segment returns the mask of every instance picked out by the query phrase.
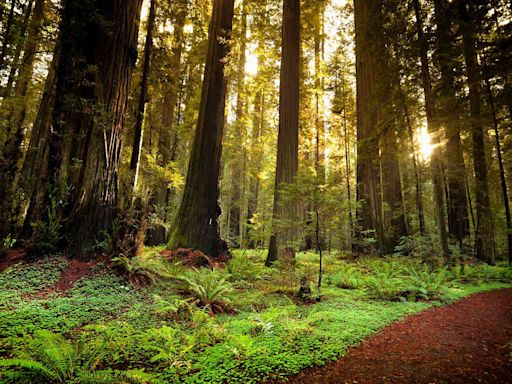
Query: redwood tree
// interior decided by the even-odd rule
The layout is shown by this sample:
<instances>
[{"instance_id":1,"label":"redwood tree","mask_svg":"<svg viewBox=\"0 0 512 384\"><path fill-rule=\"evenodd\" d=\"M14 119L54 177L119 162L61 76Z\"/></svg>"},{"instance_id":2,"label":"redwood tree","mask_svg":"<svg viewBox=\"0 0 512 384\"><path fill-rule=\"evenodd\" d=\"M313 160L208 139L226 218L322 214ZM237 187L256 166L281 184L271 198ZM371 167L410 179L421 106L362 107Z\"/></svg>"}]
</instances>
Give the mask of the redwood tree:
<instances>
[{"instance_id":1,"label":"redwood tree","mask_svg":"<svg viewBox=\"0 0 512 384\"><path fill-rule=\"evenodd\" d=\"M435 111L434 100L429 65L427 45L423 31L423 20L419 0L413 0L414 4L420 61L421 63L421 75L425 101L425 108L427 120L428 130L434 144L439 144L439 123ZM450 257L450 253L448 245L448 235L446 227L446 220L444 204L444 185L442 165L440 150L437 145L433 150L431 157L431 163L433 182L433 188L435 211L438 230L443 255L448 263Z\"/></svg>"},{"instance_id":2,"label":"redwood tree","mask_svg":"<svg viewBox=\"0 0 512 384\"><path fill-rule=\"evenodd\" d=\"M36 0L29 28L28 35L25 42L24 51L14 91L14 95L3 103L4 111L4 121L7 134L7 139L3 147L3 151L0 157L0 196L2 196L0 203L0 240L13 230L12 225L17 220L17 215L14 210L15 184L15 179L19 161L22 156L22 143L26 127L25 122L27 111L29 85L32 79L36 54L38 47L44 12L44 0Z\"/></svg>"},{"instance_id":3,"label":"redwood tree","mask_svg":"<svg viewBox=\"0 0 512 384\"><path fill-rule=\"evenodd\" d=\"M356 73L357 93L357 167L356 171L357 179L357 198L359 205L357 212L358 233L363 237L362 233L375 232L380 251L385 249L381 207L382 203L380 192L380 178L378 136L378 120L379 98L377 86L378 82L377 57L379 53L377 43L381 38L374 26L372 21L381 17L379 3L371 0L354 0L355 26ZM361 242L355 242L352 248L356 251L367 251Z\"/></svg>"},{"instance_id":4,"label":"redwood tree","mask_svg":"<svg viewBox=\"0 0 512 384\"><path fill-rule=\"evenodd\" d=\"M41 171L41 181L34 192L35 202L27 221L38 223L34 234L36 241L45 235L44 226L55 220L60 220L61 235L66 241L69 251L80 257L88 257L102 233L110 233L118 213L118 174L128 94L133 70L137 57L137 42L142 0L66 0L63 4L61 17L59 57L56 73L55 98L51 112L49 137L47 142L48 162Z\"/></svg>"},{"instance_id":5,"label":"redwood tree","mask_svg":"<svg viewBox=\"0 0 512 384\"><path fill-rule=\"evenodd\" d=\"M434 0L436 27L436 55L440 71L441 82L439 89L441 93L438 98L439 102L439 109L438 113L440 124L444 127L446 134L446 163L448 191L448 225L449 233L462 244L469 235L468 205L465 188L465 168L460 134L461 124L456 93L455 73L456 65L453 54L454 50L451 15L449 7L446 0Z\"/></svg>"},{"instance_id":6,"label":"redwood tree","mask_svg":"<svg viewBox=\"0 0 512 384\"><path fill-rule=\"evenodd\" d=\"M234 0L215 0L209 30L209 39L198 120L187 175L183 197L172 229L168 246L170 248L190 248L197 249L212 257L221 257L227 252L227 243L220 238L218 219L221 213L218 200L219 196L219 184L220 164L222 149L222 140L225 117L225 107L227 83L224 75L225 59L229 48L226 42L229 38L232 27Z\"/></svg>"},{"instance_id":7,"label":"redwood tree","mask_svg":"<svg viewBox=\"0 0 512 384\"><path fill-rule=\"evenodd\" d=\"M472 146L476 191L477 228L476 229L476 257L488 263L494 263L495 257L495 250L494 227L490 202L488 180L487 174L488 170L485 152L484 141L484 133L481 112L481 69L478 62L474 32L473 27L474 19L471 12L473 5L469 3L469 10L465 1L458 0L457 4L459 15L459 23L463 38L463 46L466 69L466 73L469 91L469 96L470 112L471 116L470 123L472 135Z\"/></svg>"},{"instance_id":8,"label":"redwood tree","mask_svg":"<svg viewBox=\"0 0 512 384\"><path fill-rule=\"evenodd\" d=\"M282 44L280 79L279 126L273 214L273 225L266 265L270 265L277 260L281 258L287 253L293 253L293 243L296 239L294 235L295 231L290 227L297 218L297 210L293 203L284 202L282 191L283 185L293 183L298 171L298 142L299 120L299 83L300 77L299 73L300 51L300 0L284 0L283 7Z\"/></svg>"}]
</instances>

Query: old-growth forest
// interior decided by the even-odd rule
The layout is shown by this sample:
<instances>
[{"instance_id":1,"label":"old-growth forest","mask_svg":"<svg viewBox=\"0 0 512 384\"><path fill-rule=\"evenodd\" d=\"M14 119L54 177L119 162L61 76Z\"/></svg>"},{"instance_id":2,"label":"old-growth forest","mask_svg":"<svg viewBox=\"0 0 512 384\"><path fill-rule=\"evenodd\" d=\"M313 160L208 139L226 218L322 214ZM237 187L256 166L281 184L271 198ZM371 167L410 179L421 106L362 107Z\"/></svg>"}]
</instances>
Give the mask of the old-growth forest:
<instances>
[{"instance_id":1,"label":"old-growth forest","mask_svg":"<svg viewBox=\"0 0 512 384\"><path fill-rule=\"evenodd\" d=\"M0 0L0 384L103 383L512 383L512 2L504 0Z\"/></svg>"}]
</instances>

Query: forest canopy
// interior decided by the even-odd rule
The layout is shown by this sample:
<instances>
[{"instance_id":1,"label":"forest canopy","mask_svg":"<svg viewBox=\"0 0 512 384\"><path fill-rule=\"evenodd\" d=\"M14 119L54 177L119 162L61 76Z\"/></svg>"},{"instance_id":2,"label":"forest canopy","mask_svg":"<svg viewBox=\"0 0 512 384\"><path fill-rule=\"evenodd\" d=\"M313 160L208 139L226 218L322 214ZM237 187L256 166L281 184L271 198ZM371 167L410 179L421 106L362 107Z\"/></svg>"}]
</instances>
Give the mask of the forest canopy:
<instances>
[{"instance_id":1,"label":"forest canopy","mask_svg":"<svg viewBox=\"0 0 512 384\"><path fill-rule=\"evenodd\" d=\"M433 249L449 263L464 253L489 263L511 254L512 238L509 205L509 135L512 111L510 87L510 5L505 1L377 1L235 1L84 1L14 0L2 2L0 60L2 113L1 150L1 236L4 250L17 243L36 254L58 249L88 260L97 256L98 244L108 242L112 253L138 254L143 244L200 250L212 258L226 257L230 249L260 247L270 249L268 263L300 250L315 249L390 255L410 236L428 237Z\"/></svg>"}]
</instances>

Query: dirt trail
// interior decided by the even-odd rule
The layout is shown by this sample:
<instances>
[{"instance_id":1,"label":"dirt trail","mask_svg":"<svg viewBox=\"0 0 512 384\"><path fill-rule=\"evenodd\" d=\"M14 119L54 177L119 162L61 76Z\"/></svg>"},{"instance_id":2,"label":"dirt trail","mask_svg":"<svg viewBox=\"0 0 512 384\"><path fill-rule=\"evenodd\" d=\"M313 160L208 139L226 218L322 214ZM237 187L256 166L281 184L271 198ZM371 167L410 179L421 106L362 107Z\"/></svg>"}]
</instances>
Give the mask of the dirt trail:
<instances>
[{"instance_id":1,"label":"dirt trail","mask_svg":"<svg viewBox=\"0 0 512 384\"><path fill-rule=\"evenodd\" d=\"M508 343L512 342L512 289L503 289L498 291L476 294L447 307L433 308L386 327L379 333L356 347L350 349L344 357L323 367L307 369L289 380L290 384L319 384L324 383L349 384L383 384L392 383L431 384L466 384L477 383L500 384L512 384L512 365Z\"/></svg>"}]
</instances>

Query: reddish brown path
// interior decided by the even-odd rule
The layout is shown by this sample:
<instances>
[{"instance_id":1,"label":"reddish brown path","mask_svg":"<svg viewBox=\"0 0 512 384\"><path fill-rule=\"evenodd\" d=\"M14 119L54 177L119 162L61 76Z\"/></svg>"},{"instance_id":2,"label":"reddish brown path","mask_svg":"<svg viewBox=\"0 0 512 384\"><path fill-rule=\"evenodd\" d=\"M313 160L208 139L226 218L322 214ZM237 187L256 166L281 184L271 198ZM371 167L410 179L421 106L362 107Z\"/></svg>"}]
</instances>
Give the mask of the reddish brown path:
<instances>
[{"instance_id":1,"label":"reddish brown path","mask_svg":"<svg viewBox=\"0 0 512 384\"><path fill-rule=\"evenodd\" d=\"M468 384L473 383L512 384L512 365L507 344L512 341L512 289L503 289L496 291L477 294L446 307L433 308L389 326L357 347L351 348L345 357L324 367L308 369L288 381L294 384L347 383L354 384L419 383L417 384L444 383Z\"/></svg>"}]
</instances>

